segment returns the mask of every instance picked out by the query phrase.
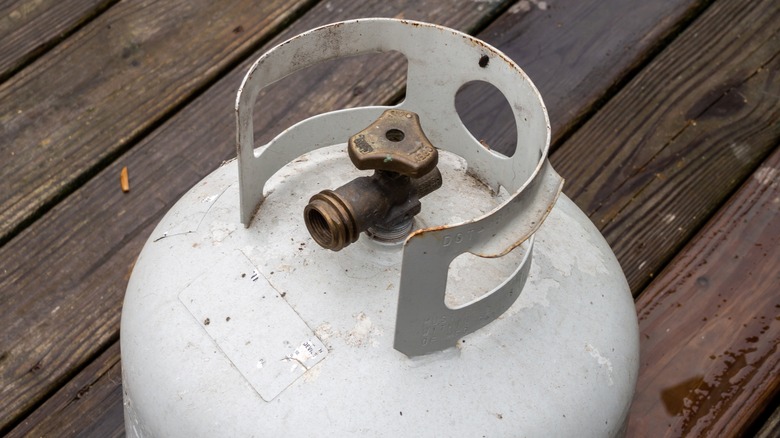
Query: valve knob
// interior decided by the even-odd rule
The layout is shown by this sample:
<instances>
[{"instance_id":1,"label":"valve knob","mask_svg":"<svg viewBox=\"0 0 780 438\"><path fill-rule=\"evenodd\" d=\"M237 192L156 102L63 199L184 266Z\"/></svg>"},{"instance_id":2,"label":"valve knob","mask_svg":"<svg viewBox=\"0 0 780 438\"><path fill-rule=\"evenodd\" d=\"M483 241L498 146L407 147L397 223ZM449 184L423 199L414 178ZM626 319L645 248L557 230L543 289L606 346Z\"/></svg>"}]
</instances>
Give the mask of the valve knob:
<instances>
[{"instance_id":1,"label":"valve knob","mask_svg":"<svg viewBox=\"0 0 780 438\"><path fill-rule=\"evenodd\" d=\"M361 170L376 170L371 177L359 177L334 190L324 190L312 196L304 211L305 224L314 240L324 248L338 251L356 241L364 230L375 240L387 242L400 242L412 231L413 217L421 211L420 199L442 186L442 176L437 167L439 153L422 131L418 115L408 111L392 109L386 111L367 128L350 138L348 142L348 154L355 167Z\"/></svg>"},{"instance_id":2,"label":"valve knob","mask_svg":"<svg viewBox=\"0 0 780 438\"><path fill-rule=\"evenodd\" d=\"M425 135L422 129L418 115L412 112L396 109L389 109L384 112L372 125L350 138L348 144L348 153L351 160L357 169L364 170L370 169L393 172L413 178L418 178L430 172L438 164L438 152Z\"/></svg>"}]
</instances>

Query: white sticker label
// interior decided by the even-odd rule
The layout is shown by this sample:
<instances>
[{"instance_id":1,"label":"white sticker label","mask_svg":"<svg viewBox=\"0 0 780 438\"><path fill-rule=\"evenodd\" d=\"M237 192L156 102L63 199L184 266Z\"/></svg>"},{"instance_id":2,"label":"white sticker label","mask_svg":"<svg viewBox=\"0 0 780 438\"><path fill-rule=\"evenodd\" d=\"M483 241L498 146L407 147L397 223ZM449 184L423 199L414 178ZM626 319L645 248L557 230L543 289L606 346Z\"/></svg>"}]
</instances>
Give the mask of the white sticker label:
<instances>
[{"instance_id":1,"label":"white sticker label","mask_svg":"<svg viewBox=\"0 0 780 438\"><path fill-rule=\"evenodd\" d=\"M327 349L289 304L255 268L243 254L236 250L234 257L228 257L211 271L198 278L179 294L179 298L200 325L215 342L220 349L265 401L270 401L327 355Z\"/></svg>"}]
</instances>

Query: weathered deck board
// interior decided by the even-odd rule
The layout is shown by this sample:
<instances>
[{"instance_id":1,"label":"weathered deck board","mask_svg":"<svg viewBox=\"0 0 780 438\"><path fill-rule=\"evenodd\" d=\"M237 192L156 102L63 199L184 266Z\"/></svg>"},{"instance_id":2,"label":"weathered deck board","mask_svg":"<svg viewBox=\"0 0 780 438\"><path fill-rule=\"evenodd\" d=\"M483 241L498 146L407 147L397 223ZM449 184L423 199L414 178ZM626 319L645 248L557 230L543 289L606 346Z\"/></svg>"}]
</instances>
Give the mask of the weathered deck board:
<instances>
[{"instance_id":1,"label":"weathered deck board","mask_svg":"<svg viewBox=\"0 0 780 438\"><path fill-rule=\"evenodd\" d=\"M118 1L117 0L12 0L0 8L0 82L4 81L15 72L65 38L77 28L93 18Z\"/></svg>"},{"instance_id":2,"label":"weathered deck board","mask_svg":"<svg viewBox=\"0 0 780 438\"><path fill-rule=\"evenodd\" d=\"M637 390L630 417L629 436L741 436L762 407L780 390L780 295L778 288L780 284L780 149L778 149L718 214L651 284L637 302L641 336L641 365Z\"/></svg>"},{"instance_id":3,"label":"weathered deck board","mask_svg":"<svg viewBox=\"0 0 780 438\"><path fill-rule=\"evenodd\" d=\"M703 9L706 2L699 0L620 2L619 1L546 1L544 10L539 8L540 3L519 2L480 34L480 38L497 47L518 63L534 82L543 97L548 109L553 130L553 144L563 137L602 101L614 93L613 89L624 82L631 74L658 50L658 46ZM476 138L483 139L494 149L505 153L514 148L516 133L510 111L501 111L505 101L476 87L466 87L463 91L463 100L470 103L461 114L466 124L473 129ZM529 7L530 19L518 21L515 14Z\"/></svg>"},{"instance_id":4,"label":"weathered deck board","mask_svg":"<svg viewBox=\"0 0 780 438\"><path fill-rule=\"evenodd\" d=\"M646 284L719 207L780 140L780 100L776 97L780 86L778 73L780 45L780 3L770 1L743 2L724 0L714 4L552 156L553 165L567 180L565 190L600 228L618 257L635 294L639 293Z\"/></svg>"},{"instance_id":5,"label":"weathered deck board","mask_svg":"<svg viewBox=\"0 0 780 438\"><path fill-rule=\"evenodd\" d=\"M206 0L184 0L160 2L129 0L114 6L0 86L0 154L4 159L0 180L0 243L68 193L124 150L139 136L152 127L200 88L205 86L259 43L273 35L283 23L309 4L313 0L273 1L233 0L229 2L214 2Z\"/></svg>"},{"instance_id":6,"label":"weathered deck board","mask_svg":"<svg viewBox=\"0 0 780 438\"><path fill-rule=\"evenodd\" d=\"M232 108L237 87L249 64L261 53L256 53L125 155L0 249L0 258L4 263L0 284L0 301L5 305L0 317L0 397L0 433L50 392L65 383L74 369L79 369L95 354L117 340L121 305L127 280L135 259L155 223L180 195L222 161L234 155L235 122ZM294 117L304 111L385 101L397 95L401 87L400 82L386 82L389 74L402 68L393 59L381 64L368 64L369 70L363 69L362 60L354 60L342 66L342 82L327 74L303 84L285 83L290 86L265 94L259 99L270 108L283 107ZM403 11L406 17L442 22L452 27L470 30L499 7L500 3L471 3L466 7L456 0L442 2L438 8L417 11L409 0L390 3L386 1L355 2L333 0L320 4L285 31L286 38L324 23L367 15L394 16ZM257 129L280 132L288 120L264 120L262 112L258 111ZM118 174L122 166L129 166L131 191L123 195L118 184ZM366 92L355 93L356 87L365 85Z\"/></svg>"},{"instance_id":7,"label":"weathered deck board","mask_svg":"<svg viewBox=\"0 0 780 438\"><path fill-rule=\"evenodd\" d=\"M149 126L200 84L204 84L257 42L270 37L280 23L302 7L306 2L266 2L258 8L247 2L235 2L230 13L213 4L164 2L151 5L130 1L114 7L0 87L0 148L4 157L12 157L3 163L0 179L0 197L18 199L20 211L34 208L35 203L27 204L26 197L33 196L38 202L57 192L50 184L47 189L35 189L36 178L49 171L43 179L50 182L57 178L58 171L68 178L98 161L98 156L106 157L134 132ZM47 293L53 288L61 292L59 298L90 287L92 279L81 279L68 267L57 280L46 268L36 273L40 277L17 282L10 256L3 258L2 297L3 307L13 314L0 336L0 433L44 394L63 383L75 364L82 362L110 338L117 338L116 327L104 333L97 328L74 324L73 330L84 329L80 346L70 345L63 356L58 349L58 337L49 335L62 330L46 312L71 309L70 317L90 319L89 314L105 310L99 303L112 292L110 288L93 290L97 295L73 308L73 302L62 301ZM22 238L14 253L55 254L70 262L91 260L82 252L75 259L72 252L84 247L70 247L60 238L72 228L60 228L47 231L44 241L32 241ZM2 212L0 230L10 230L8 218L15 215L12 208ZM74 212L79 227L96 228L81 212ZM45 365L60 368L54 381L39 369ZM17 342L26 335L34 344L27 350ZM121 233L101 242L113 245L122 241ZM26 298L40 291L35 304ZM189 43L199 49L194 51L183 50ZM48 279L62 283L45 285ZM41 313L35 313L40 307L49 309ZM112 312L119 312L114 302ZM111 318L118 322L118 313Z\"/></svg>"},{"instance_id":8,"label":"weathered deck board","mask_svg":"<svg viewBox=\"0 0 780 438\"><path fill-rule=\"evenodd\" d=\"M104 438L114 436L124 436L123 410L121 380L120 351L118 341L90 364L50 398L37 410L8 434L7 438L28 436L41 437L87 437Z\"/></svg>"}]
</instances>

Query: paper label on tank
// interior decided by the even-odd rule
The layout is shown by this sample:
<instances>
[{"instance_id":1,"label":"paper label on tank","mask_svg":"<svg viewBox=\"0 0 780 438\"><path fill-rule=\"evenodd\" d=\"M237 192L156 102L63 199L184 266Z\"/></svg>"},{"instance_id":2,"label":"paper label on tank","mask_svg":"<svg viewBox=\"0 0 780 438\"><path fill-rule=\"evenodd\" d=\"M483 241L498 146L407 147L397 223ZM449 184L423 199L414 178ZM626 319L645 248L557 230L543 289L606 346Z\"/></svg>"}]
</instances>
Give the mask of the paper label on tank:
<instances>
[{"instance_id":1,"label":"paper label on tank","mask_svg":"<svg viewBox=\"0 0 780 438\"><path fill-rule=\"evenodd\" d=\"M216 265L207 273L199 277L179 294L179 299L191 313L197 322L215 342L219 348L264 400L270 401L327 355L327 348L280 294L240 251L236 251Z\"/></svg>"}]
</instances>

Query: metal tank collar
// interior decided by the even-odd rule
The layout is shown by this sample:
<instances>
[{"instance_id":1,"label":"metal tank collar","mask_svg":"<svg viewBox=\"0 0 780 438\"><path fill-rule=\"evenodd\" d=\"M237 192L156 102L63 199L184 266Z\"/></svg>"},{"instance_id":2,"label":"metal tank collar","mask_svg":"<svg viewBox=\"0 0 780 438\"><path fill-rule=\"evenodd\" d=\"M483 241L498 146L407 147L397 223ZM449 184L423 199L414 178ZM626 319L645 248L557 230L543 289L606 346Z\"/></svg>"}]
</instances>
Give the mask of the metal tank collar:
<instances>
[{"instance_id":1,"label":"metal tank collar","mask_svg":"<svg viewBox=\"0 0 780 438\"><path fill-rule=\"evenodd\" d=\"M314 29L282 43L262 55L251 67L238 91L236 104L238 161L241 222L250 228L254 214L264 201L264 185L274 173L301 155L323 147L339 144L371 124L386 110L394 108L418 114L426 136L434 146L458 155L466 160L469 172L496 191L501 185L512 195L488 214L462 222L413 231L404 243L395 331L394 348L410 357L432 353L454 346L458 339L483 327L503 314L517 299L526 281L530 269L534 235L552 209L562 188L563 180L552 168L547 158L550 139L550 127L546 109L536 88L522 70L500 51L466 34L440 26L407 20L371 18L335 23ZM284 131L267 144L255 149L252 114L258 94L265 87L297 71L327 60L363 54L390 51L401 52L408 61L406 99L396 106L361 107L325 113L302 121ZM511 158L489 151L475 139L461 121L455 108L455 95L462 85L472 81L485 81L500 89L511 106L517 127L517 150ZM523 244L527 244L525 256L515 271L501 284L478 299L457 308L450 308L444 303L448 267L456 257L466 252L482 257L501 257Z\"/></svg>"}]
</instances>

